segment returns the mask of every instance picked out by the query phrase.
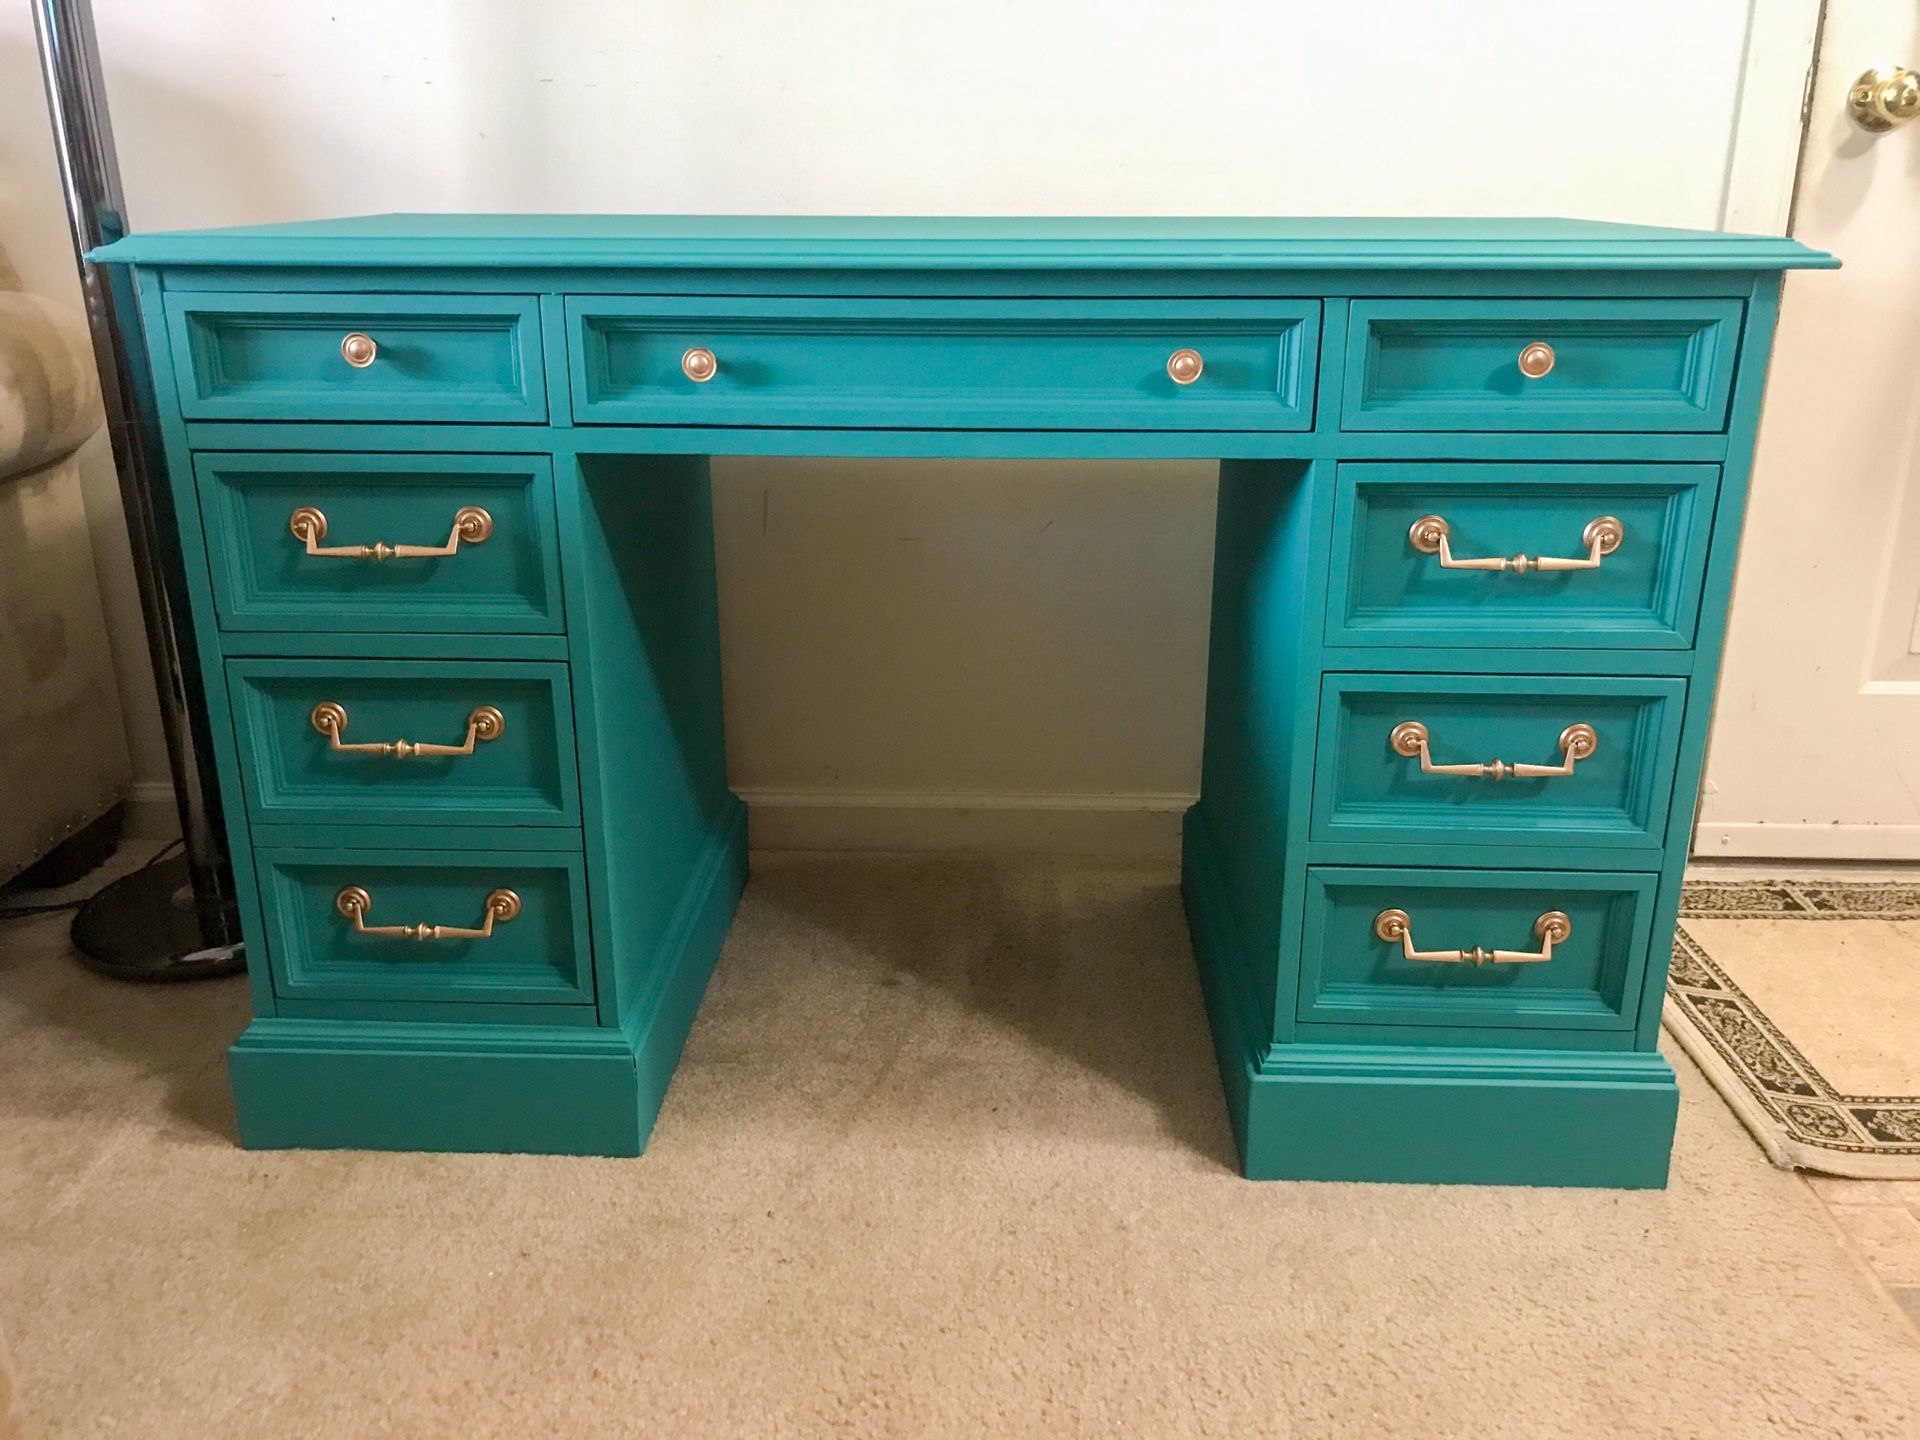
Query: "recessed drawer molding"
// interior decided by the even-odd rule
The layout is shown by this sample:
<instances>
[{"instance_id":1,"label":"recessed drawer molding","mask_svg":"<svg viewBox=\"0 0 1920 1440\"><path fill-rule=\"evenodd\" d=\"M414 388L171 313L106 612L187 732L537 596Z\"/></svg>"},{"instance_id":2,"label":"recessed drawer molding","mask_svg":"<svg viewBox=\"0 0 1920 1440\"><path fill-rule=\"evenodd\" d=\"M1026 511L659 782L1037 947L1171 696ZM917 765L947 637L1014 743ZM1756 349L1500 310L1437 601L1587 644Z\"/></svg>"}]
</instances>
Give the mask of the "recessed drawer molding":
<instances>
[{"instance_id":1,"label":"recessed drawer molding","mask_svg":"<svg viewBox=\"0 0 1920 1440\"><path fill-rule=\"evenodd\" d=\"M1367 461L1340 465L1335 492L1334 541L1327 637L1330 644L1470 647L1683 649L1693 642L1719 474L1718 466L1696 464L1508 462L1404 463Z\"/></svg>"},{"instance_id":2,"label":"recessed drawer molding","mask_svg":"<svg viewBox=\"0 0 1920 1440\"><path fill-rule=\"evenodd\" d=\"M387 826L457 821L479 825L572 826L580 821L568 666L546 662L237 659L227 662L244 789L250 813L261 823L307 826L319 834L334 825Z\"/></svg>"},{"instance_id":3,"label":"recessed drawer molding","mask_svg":"<svg viewBox=\"0 0 1920 1440\"><path fill-rule=\"evenodd\" d=\"M276 994L299 1000L585 1005L593 1003L591 951L587 933L584 873L579 855L563 853L317 849L264 849L257 856Z\"/></svg>"},{"instance_id":4,"label":"recessed drawer molding","mask_svg":"<svg viewBox=\"0 0 1920 1440\"><path fill-rule=\"evenodd\" d=\"M933 300L573 296L568 301L575 420L585 424L836 426L880 428L1297 431L1311 426L1321 305L1297 300Z\"/></svg>"},{"instance_id":5,"label":"recessed drawer molding","mask_svg":"<svg viewBox=\"0 0 1920 1440\"><path fill-rule=\"evenodd\" d=\"M563 629L551 463L548 457L408 454L201 453L194 462L215 599L223 628L238 630L557 633Z\"/></svg>"},{"instance_id":6,"label":"recessed drawer molding","mask_svg":"<svg viewBox=\"0 0 1920 1440\"><path fill-rule=\"evenodd\" d=\"M1724 428L1744 304L1741 300L1358 300L1352 305L1342 423L1345 430L1423 431L1712 432Z\"/></svg>"},{"instance_id":7,"label":"recessed drawer molding","mask_svg":"<svg viewBox=\"0 0 1920 1440\"><path fill-rule=\"evenodd\" d=\"M1656 851L1664 839L1687 682L1675 677L1498 676L1335 673L1323 678L1320 714L1320 763L1316 765L1312 835L1317 842L1421 843L1532 847L1558 845Z\"/></svg>"},{"instance_id":8,"label":"recessed drawer molding","mask_svg":"<svg viewBox=\"0 0 1920 1440\"><path fill-rule=\"evenodd\" d=\"M1509 1036L1516 1030L1590 1030L1625 1034L1634 1023L1652 918L1656 874L1342 867L1313 867L1308 874L1298 1018L1305 1025L1376 1026L1379 1038L1417 1043L1489 1043L1488 1030Z\"/></svg>"},{"instance_id":9,"label":"recessed drawer molding","mask_svg":"<svg viewBox=\"0 0 1920 1440\"><path fill-rule=\"evenodd\" d=\"M182 415L197 420L402 421L542 423L548 416L537 299L525 296L194 293L170 292L166 304Z\"/></svg>"}]
</instances>

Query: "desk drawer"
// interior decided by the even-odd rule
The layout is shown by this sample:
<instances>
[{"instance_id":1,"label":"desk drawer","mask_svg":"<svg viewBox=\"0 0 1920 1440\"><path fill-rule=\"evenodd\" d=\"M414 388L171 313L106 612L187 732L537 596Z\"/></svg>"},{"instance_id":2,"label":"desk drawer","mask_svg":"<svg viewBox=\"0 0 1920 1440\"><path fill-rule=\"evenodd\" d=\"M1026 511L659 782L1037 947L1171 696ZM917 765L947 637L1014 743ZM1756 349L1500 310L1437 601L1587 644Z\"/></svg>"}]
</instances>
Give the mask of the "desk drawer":
<instances>
[{"instance_id":1,"label":"desk drawer","mask_svg":"<svg viewBox=\"0 0 1920 1440\"><path fill-rule=\"evenodd\" d=\"M593 991L583 867L578 855L547 853L393 850L348 852L333 850L263 850L256 855L275 992L286 998L368 1001L591 1005Z\"/></svg>"},{"instance_id":2,"label":"desk drawer","mask_svg":"<svg viewBox=\"0 0 1920 1440\"><path fill-rule=\"evenodd\" d=\"M1151 429L1239 431L1304 430L1311 425L1320 305L1305 301L1079 301L724 299L574 297L568 301L575 417L582 423L950 428ZM1184 384L1172 378L1179 352L1197 356L1198 372Z\"/></svg>"},{"instance_id":3,"label":"desk drawer","mask_svg":"<svg viewBox=\"0 0 1920 1440\"><path fill-rule=\"evenodd\" d=\"M579 824L574 735L567 666L554 663L235 659L227 663L248 812L260 822L310 825L410 825L454 821L499 825L553 826Z\"/></svg>"},{"instance_id":4,"label":"desk drawer","mask_svg":"<svg viewBox=\"0 0 1920 1440\"><path fill-rule=\"evenodd\" d=\"M1339 467L1327 643L1356 645L1687 648L1693 640L1719 473L1716 466L1695 464L1365 463ZM1542 567L1542 557L1582 568Z\"/></svg>"},{"instance_id":5,"label":"desk drawer","mask_svg":"<svg viewBox=\"0 0 1920 1440\"><path fill-rule=\"evenodd\" d=\"M1658 876L1650 874L1319 867L1308 871L1298 1018L1303 1022L1388 1027L1386 1037L1429 1044L1427 1029L1630 1030L1636 1018ZM1548 960L1507 958L1539 955L1546 947L1543 932L1557 933ZM1564 920L1564 932L1550 932L1554 918ZM1487 1043L1514 1043L1504 1032Z\"/></svg>"},{"instance_id":6,"label":"desk drawer","mask_svg":"<svg viewBox=\"0 0 1920 1440\"><path fill-rule=\"evenodd\" d=\"M1347 430L1500 431L1718 431L1724 427L1743 307L1737 299L1629 301L1533 300L1395 300L1360 300L1352 304L1342 426Z\"/></svg>"},{"instance_id":7,"label":"desk drawer","mask_svg":"<svg viewBox=\"0 0 1920 1440\"><path fill-rule=\"evenodd\" d=\"M537 299L518 296L418 296L169 292L166 305L181 412L188 419L219 420L545 422L547 410Z\"/></svg>"},{"instance_id":8,"label":"desk drawer","mask_svg":"<svg viewBox=\"0 0 1920 1440\"><path fill-rule=\"evenodd\" d=\"M544 456L482 456L201 453L195 463L213 589L222 627L243 630L557 633L563 628L550 461ZM445 553L411 553L400 546Z\"/></svg>"},{"instance_id":9,"label":"desk drawer","mask_svg":"<svg viewBox=\"0 0 1920 1440\"><path fill-rule=\"evenodd\" d=\"M1686 685L1680 678L1331 674L1323 679L1312 832L1315 841L1553 846L1560 844L1658 851L1667 823ZM1567 771L1563 774L1513 773L1513 765ZM1479 773L1461 774L1430 767L1473 766Z\"/></svg>"}]
</instances>

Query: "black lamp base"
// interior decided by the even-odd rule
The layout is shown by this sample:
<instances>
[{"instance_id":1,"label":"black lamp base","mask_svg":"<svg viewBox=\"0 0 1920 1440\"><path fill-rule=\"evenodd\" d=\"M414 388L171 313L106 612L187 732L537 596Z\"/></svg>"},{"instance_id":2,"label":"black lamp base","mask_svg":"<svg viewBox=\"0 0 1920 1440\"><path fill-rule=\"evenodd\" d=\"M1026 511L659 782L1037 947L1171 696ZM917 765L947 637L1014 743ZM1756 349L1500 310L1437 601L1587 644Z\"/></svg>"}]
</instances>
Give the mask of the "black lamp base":
<instances>
[{"instance_id":1,"label":"black lamp base","mask_svg":"<svg viewBox=\"0 0 1920 1440\"><path fill-rule=\"evenodd\" d=\"M152 982L210 979L236 974L245 968L241 945L205 948L192 904L186 858L175 856L155 862L103 887L77 908L69 934L82 962L92 969L121 980Z\"/></svg>"}]
</instances>

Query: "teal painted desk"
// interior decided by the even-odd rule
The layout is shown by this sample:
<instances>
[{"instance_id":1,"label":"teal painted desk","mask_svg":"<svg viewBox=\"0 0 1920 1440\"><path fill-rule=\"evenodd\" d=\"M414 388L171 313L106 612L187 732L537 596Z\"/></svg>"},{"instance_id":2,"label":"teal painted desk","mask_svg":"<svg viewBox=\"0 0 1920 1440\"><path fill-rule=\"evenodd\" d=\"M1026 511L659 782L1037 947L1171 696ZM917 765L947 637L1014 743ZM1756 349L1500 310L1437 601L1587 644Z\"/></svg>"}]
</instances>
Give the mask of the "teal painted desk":
<instances>
[{"instance_id":1,"label":"teal painted desk","mask_svg":"<svg viewBox=\"0 0 1920 1440\"><path fill-rule=\"evenodd\" d=\"M128 238L96 257L130 265L149 349L242 901L256 1017L230 1053L245 1144L638 1154L647 1137L746 877L746 813L726 786L707 456L717 454L1206 458L1221 462L1202 797L1185 822L1184 892L1228 1107L1250 1177L1660 1186L1665 1180L1677 1090L1655 1041L1782 269L1834 263L1790 241L1558 221L852 220L413 216Z\"/></svg>"}]
</instances>

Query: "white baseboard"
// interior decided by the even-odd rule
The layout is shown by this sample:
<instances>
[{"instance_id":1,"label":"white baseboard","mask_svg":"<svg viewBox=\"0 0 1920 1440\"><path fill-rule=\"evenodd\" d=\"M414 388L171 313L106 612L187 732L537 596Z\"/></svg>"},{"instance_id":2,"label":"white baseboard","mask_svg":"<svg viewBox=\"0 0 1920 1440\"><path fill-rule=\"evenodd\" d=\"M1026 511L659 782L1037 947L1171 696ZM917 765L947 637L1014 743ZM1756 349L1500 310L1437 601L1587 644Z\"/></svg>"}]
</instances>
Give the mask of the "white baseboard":
<instances>
[{"instance_id":1,"label":"white baseboard","mask_svg":"<svg viewBox=\"0 0 1920 1440\"><path fill-rule=\"evenodd\" d=\"M1765 822L1699 823L1694 836L1693 858L1701 862L1720 859L1843 860L1887 863L1920 860L1920 826L1902 825L1769 823Z\"/></svg>"},{"instance_id":2,"label":"white baseboard","mask_svg":"<svg viewBox=\"0 0 1920 1440\"><path fill-rule=\"evenodd\" d=\"M856 792L743 788L736 792L750 807L750 842L757 850L949 850L997 853L1103 855L1178 859L1181 818L1195 797L1183 794L972 794Z\"/></svg>"},{"instance_id":3,"label":"white baseboard","mask_svg":"<svg viewBox=\"0 0 1920 1440\"><path fill-rule=\"evenodd\" d=\"M127 808L124 834L130 838L165 840L178 837L180 828L175 792L171 784L164 781L138 781L130 785L125 798Z\"/></svg>"}]
</instances>

